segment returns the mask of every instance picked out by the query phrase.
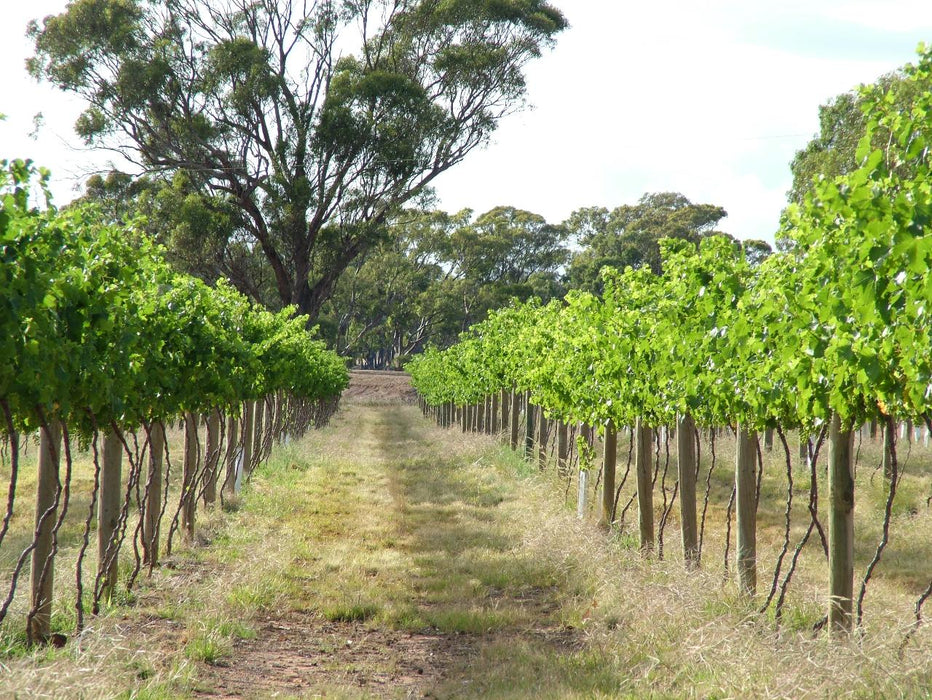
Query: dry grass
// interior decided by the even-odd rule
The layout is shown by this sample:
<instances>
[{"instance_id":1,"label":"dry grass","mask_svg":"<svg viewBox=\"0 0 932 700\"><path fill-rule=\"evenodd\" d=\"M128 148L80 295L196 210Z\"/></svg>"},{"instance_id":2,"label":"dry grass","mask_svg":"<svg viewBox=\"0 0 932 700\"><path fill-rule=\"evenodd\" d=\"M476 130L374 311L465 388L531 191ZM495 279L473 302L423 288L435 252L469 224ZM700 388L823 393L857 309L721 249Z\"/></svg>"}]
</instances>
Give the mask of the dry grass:
<instances>
[{"instance_id":1,"label":"dry grass","mask_svg":"<svg viewBox=\"0 0 932 700\"><path fill-rule=\"evenodd\" d=\"M667 526L664 562L642 557L632 536L637 507L629 511L624 529L607 537L590 520L575 519L575 497L551 470L542 473L489 438L436 428L423 421L413 407L359 402L346 406L332 426L276 452L269 465L258 472L237 509L201 520L206 545L181 550L144 584L131 605L111 609L65 649L7 653L0 661L0 697L181 697L186 696L399 697L432 692L437 697L591 698L628 697L931 697L932 634L923 626L901 657L897 655L916 597L932 574L929 458L917 447L910 456L890 546L867 595L864 632L839 645L811 629L822 614L826 574L819 545L806 545L780 627L742 598L723 575L724 515L733 469L731 440L720 441L701 573L683 571L674 517ZM782 453L766 456L761 500L760 589L765 592L781 541L785 483ZM876 543L884 490L873 470L878 448L864 444L858 475L858 563L862 570ZM793 546L806 526L807 474L796 469ZM620 439L621 473L628 444ZM668 489L676 468L671 460Z\"/></svg>"}]
</instances>

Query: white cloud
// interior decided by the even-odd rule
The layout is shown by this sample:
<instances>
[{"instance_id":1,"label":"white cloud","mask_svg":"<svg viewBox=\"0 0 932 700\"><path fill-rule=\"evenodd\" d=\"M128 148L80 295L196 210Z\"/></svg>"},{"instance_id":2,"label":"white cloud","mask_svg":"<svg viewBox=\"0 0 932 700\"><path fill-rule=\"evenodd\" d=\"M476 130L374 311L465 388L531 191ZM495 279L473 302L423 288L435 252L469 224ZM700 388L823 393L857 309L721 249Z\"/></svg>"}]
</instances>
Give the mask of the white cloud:
<instances>
[{"instance_id":1,"label":"white cloud","mask_svg":"<svg viewBox=\"0 0 932 700\"><path fill-rule=\"evenodd\" d=\"M491 147L437 180L442 203L452 209L468 205L480 210L504 203L534 210L553 220L562 220L575 208L594 205L613 206L636 201L646 191L679 190L692 200L718 204L730 211L724 228L739 235L772 236L790 184L789 162L818 129L818 106L831 97L896 68L912 57L916 42L905 38L898 54L880 58L875 49L862 55L848 46L843 54L832 53L832 46L800 47L792 33L797 26L811 27L815 38L832 35L832 25L818 26L818 17L846 17L852 23L870 9L886 17L886 3L817 2L758 3L723 0L702 3L666 2L647 4L605 3L583 0L565 6L573 27L559 39L557 49L529 68L529 94L537 110L504 121ZM784 33L750 43L750 27L769 27Z\"/></svg>"}]
</instances>

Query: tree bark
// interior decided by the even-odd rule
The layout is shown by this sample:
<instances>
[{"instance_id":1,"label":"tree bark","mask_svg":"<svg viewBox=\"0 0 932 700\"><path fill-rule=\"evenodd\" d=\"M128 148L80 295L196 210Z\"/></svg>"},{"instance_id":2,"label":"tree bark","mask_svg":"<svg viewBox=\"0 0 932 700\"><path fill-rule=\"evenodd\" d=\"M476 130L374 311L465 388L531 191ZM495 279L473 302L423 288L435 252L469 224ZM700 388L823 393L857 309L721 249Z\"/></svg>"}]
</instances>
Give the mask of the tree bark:
<instances>
[{"instance_id":1,"label":"tree bark","mask_svg":"<svg viewBox=\"0 0 932 700\"><path fill-rule=\"evenodd\" d=\"M853 599L854 569L854 432L842 429L840 420L836 413L832 418L830 426L829 461L829 486L831 509L829 524L829 552L830 592L828 616L829 632L833 635L846 635L851 632Z\"/></svg>"},{"instance_id":2,"label":"tree bark","mask_svg":"<svg viewBox=\"0 0 932 700\"><path fill-rule=\"evenodd\" d=\"M635 458L637 481L637 492L639 512L639 523L640 545L642 551L647 552L652 551L654 547L654 536L652 468L652 432L639 416L636 420L635 429Z\"/></svg>"},{"instance_id":3,"label":"tree bark","mask_svg":"<svg viewBox=\"0 0 932 700\"><path fill-rule=\"evenodd\" d=\"M753 596L756 592L756 512L757 508L756 495L756 434L739 424L737 434L736 465L735 479L736 487L736 524L737 538L736 551L739 588L744 594Z\"/></svg>"},{"instance_id":4,"label":"tree bark","mask_svg":"<svg viewBox=\"0 0 932 700\"><path fill-rule=\"evenodd\" d=\"M109 430L104 436L100 477L98 512L98 570L101 580L101 598L110 599L116 587L118 576L118 558L119 546L115 539L122 503L122 462L123 446L118 434Z\"/></svg>"},{"instance_id":5,"label":"tree bark","mask_svg":"<svg viewBox=\"0 0 932 700\"><path fill-rule=\"evenodd\" d=\"M28 622L27 637L31 643L44 643L49 639L51 632L51 617L54 585L53 532L58 515L60 488L60 467L62 443L62 431L60 422L56 419L49 419L47 427L40 430L40 444L38 464L35 521L37 536L31 558L31 600L35 613Z\"/></svg>"},{"instance_id":6,"label":"tree bark","mask_svg":"<svg viewBox=\"0 0 932 700\"><path fill-rule=\"evenodd\" d=\"M695 569L699 562L696 502L696 470L697 462L694 419L688 414L678 416L677 429L677 447L682 541L684 560L687 569Z\"/></svg>"}]
</instances>

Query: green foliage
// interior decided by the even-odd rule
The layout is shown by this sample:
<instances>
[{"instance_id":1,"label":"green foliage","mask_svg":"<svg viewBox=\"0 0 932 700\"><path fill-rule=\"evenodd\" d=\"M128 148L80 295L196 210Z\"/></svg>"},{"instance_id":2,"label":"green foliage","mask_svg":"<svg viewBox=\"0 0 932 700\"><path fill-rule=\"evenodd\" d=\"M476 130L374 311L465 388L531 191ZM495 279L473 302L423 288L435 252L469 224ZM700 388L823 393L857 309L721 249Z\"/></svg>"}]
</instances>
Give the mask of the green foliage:
<instances>
[{"instance_id":1,"label":"green foliage","mask_svg":"<svg viewBox=\"0 0 932 700\"><path fill-rule=\"evenodd\" d=\"M0 184L0 320L0 404L9 411L16 427L31 429L53 414L68 420L71 427L87 430L113 421L130 426L156 418L170 418L184 411L203 412L215 407L234 407L242 401L282 390L310 400L336 395L347 385L344 362L306 331L307 318L293 316L293 307L274 314L257 307L222 281L212 288L197 279L174 273L141 229L139 220L120 225L111 223L93 206L40 210L30 206L30 182L46 177L26 161L4 162Z\"/></svg>"},{"instance_id":2,"label":"green foliage","mask_svg":"<svg viewBox=\"0 0 932 700\"><path fill-rule=\"evenodd\" d=\"M429 342L445 346L455 342L458 332L485 318L490 309L501 307L513 298L521 300L537 297L547 300L563 294L559 268L567 258L564 227L548 224L540 215L510 207L498 207L475 218L468 209L452 215L439 211L403 213L390 225L386 241L349 269L338 285L333 299L326 305L323 320L330 322L329 336L339 350L355 357L385 364L403 359L423 348Z\"/></svg>"},{"instance_id":3,"label":"green foliage","mask_svg":"<svg viewBox=\"0 0 932 700\"><path fill-rule=\"evenodd\" d=\"M858 98L865 108L865 132L858 149L858 169L817 183L801 203L788 208L781 232L793 245L753 266L742 248L726 237L705 236L698 247L685 235L659 242L659 272L646 267L602 271L603 298L577 292L547 306L517 305L495 313L464 335L460 343L444 352L430 351L409 364L415 385L429 403L470 402L506 386L532 390L532 399L560 419L624 425L641 416L651 424L668 424L676 413L692 413L700 423L800 426L810 429L836 413L850 426L884 414L919 418L932 412L932 273L932 177L929 153L932 136L932 92L919 89L932 79L932 51L923 50L916 65L906 67L897 82L864 88ZM608 214L602 210L585 214L596 237ZM891 145L884 150L872 148L878 133L886 134ZM900 107L910 95L910 109Z\"/></svg>"},{"instance_id":4,"label":"green foliage","mask_svg":"<svg viewBox=\"0 0 932 700\"><path fill-rule=\"evenodd\" d=\"M703 237L720 233L714 229L720 220L727 215L723 208L706 204L694 204L680 193L667 193L644 194L636 205L623 205L611 211L598 207L576 210L564 224L584 248L572 257L568 272L569 283L572 287L594 292L601 291L602 287L598 272L606 266L622 269L628 266L637 267L646 266L658 274L661 263L660 240L664 238L682 239L696 245Z\"/></svg>"},{"instance_id":5,"label":"green foliage","mask_svg":"<svg viewBox=\"0 0 932 700\"><path fill-rule=\"evenodd\" d=\"M524 67L568 25L561 12L541 0L322 2L309 4L273 2L140 2L136 0L74 0L61 13L30 24L36 54L28 63L29 72L85 99L87 107L75 126L88 143L128 150L152 180L160 202L141 201L169 216L165 240L175 261L194 264L193 273L219 259L236 288L267 304L270 291L277 307L293 305L315 319L343 271L384 237L385 225L403 206L427 192L434 179L488 141L499 120L522 105L525 92Z\"/></svg>"}]
</instances>

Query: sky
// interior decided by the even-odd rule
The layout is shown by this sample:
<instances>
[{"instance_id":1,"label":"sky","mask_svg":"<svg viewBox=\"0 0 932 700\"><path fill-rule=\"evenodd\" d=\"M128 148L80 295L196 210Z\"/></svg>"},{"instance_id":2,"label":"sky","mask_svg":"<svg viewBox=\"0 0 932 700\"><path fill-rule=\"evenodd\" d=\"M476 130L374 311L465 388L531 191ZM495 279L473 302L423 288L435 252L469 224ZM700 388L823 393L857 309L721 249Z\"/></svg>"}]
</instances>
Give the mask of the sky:
<instances>
[{"instance_id":1,"label":"sky","mask_svg":"<svg viewBox=\"0 0 932 700\"><path fill-rule=\"evenodd\" d=\"M932 43L932 1L919 0L654 0L650 2L614 2L610 0L550 0L565 13L572 27L558 37L555 47L527 67L529 108L503 119L490 144L435 180L439 207L451 211L469 207L479 214L501 204L529 210L556 224L581 207L633 204L646 192L676 191L695 202L722 206L729 214L719 227L740 238L773 239L791 182L789 163L818 130L818 107L829 99L912 61L919 42ZM0 158L29 157L53 170L52 190L59 205L78 195L86 175L107 169L109 155L85 149L71 128L83 105L47 84L36 84L22 66L31 52L24 30L29 20L64 11L66 0L35 0L25 3L6 0L0 30L0 112L8 116L0 125ZM43 114L37 131L33 116Z\"/></svg>"}]
</instances>

